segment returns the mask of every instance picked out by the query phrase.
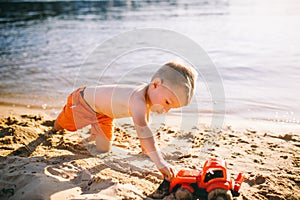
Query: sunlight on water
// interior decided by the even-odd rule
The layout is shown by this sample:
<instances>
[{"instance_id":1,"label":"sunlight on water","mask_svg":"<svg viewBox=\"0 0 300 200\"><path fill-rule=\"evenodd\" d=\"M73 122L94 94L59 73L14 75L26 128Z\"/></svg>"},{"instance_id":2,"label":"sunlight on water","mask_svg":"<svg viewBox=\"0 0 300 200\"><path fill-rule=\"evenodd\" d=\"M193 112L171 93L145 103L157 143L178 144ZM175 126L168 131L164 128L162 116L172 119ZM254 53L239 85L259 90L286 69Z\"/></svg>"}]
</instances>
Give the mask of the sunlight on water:
<instances>
[{"instance_id":1,"label":"sunlight on water","mask_svg":"<svg viewBox=\"0 0 300 200\"><path fill-rule=\"evenodd\" d=\"M296 124L300 124L300 110L296 104L299 100L300 80L300 22L299 18L300 2L295 0L283 1L260 0L254 1L223 0L205 1L170 0L170 1L35 1L29 3L20 1L6 2L0 2L0 96L0 100L2 104L31 106L46 109L60 109L64 103L67 95L74 89L75 81L79 79L85 84L126 83L147 82L154 70L153 63L157 66L173 59L179 59L176 55L156 50L140 50L121 57L112 63L109 70L99 83L100 72L107 66L103 66L96 60L88 60L89 56L97 46L106 40L121 33L138 28L152 27L169 29L185 35L199 44L208 54L216 66L223 80L226 97L226 112L228 116L237 117L254 120L263 120ZM202 77L200 77L196 97L191 106L183 109L184 112L190 112L199 111L205 115L211 113L213 101Z\"/></svg>"}]
</instances>

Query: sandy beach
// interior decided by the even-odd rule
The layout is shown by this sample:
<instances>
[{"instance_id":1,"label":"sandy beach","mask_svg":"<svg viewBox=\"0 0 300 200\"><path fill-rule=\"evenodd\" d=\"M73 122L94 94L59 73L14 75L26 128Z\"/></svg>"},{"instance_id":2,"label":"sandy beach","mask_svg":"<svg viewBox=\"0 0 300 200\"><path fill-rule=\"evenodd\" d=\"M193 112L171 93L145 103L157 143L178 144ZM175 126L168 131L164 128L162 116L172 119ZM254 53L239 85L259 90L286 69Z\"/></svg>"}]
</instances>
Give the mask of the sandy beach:
<instances>
[{"instance_id":1,"label":"sandy beach","mask_svg":"<svg viewBox=\"0 0 300 200\"><path fill-rule=\"evenodd\" d=\"M151 195L158 187L162 181L162 177L154 165L146 156L142 154L134 128L131 123L118 123L115 129L115 135L111 152L103 154L96 153L94 144L85 142L84 138L88 136L89 129L86 128L75 133L69 132L62 132L52 135L47 135L47 131L51 129L54 119L45 114L43 110L37 110L14 108L2 106L0 125L0 150L1 154L0 163L0 199L136 199L152 199ZM251 200L253 199L292 200L300 199L300 137L298 132L277 132L258 131L252 128L247 128L236 130L229 125L220 130L214 130L204 125L193 127L189 130L181 130L161 124L154 129L157 141L162 150L166 155L166 160L175 166L176 170L185 168L200 169L207 158L218 157L226 160L232 178L236 177L239 172L243 172L246 178L240 190L241 195L235 199Z\"/></svg>"},{"instance_id":2,"label":"sandy beach","mask_svg":"<svg viewBox=\"0 0 300 200\"><path fill-rule=\"evenodd\" d=\"M124 1L110 0L59 1L55 0L0 1L0 200L33 200L37 199L68 200L124 199L152 199L163 179L153 162L143 154L131 119L116 119L112 149L109 153L100 154L96 151L94 142L87 142L89 126L76 132L61 131L55 134L49 134L55 119L70 93L79 87L90 85L104 85L119 84L132 85L149 83L153 74L162 65L171 61L182 61L196 68L199 74L195 94L190 104L182 108L173 109L167 114L158 116L152 113L149 125L166 160L178 171L184 168L200 170L208 158L223 158L227 163L231 178L235 179L240 172L244 173L245 179L235 200L300 200L300 109L298 105L300 86L300 1L294 0L277 1L263 0L214 0L210 1L188 0L159 1L155 0ZM171 194L161 198L174 199ZM213 129L213 124L222 127Z\"/></svg>"}]
</instances>

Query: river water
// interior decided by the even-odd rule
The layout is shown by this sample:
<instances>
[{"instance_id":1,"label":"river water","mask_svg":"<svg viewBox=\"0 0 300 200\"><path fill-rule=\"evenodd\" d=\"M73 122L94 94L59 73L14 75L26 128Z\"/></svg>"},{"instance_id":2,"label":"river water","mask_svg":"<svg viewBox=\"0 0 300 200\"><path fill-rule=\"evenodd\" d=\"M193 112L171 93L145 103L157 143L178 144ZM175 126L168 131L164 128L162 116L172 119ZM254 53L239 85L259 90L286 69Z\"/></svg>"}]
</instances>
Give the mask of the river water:
<instances>
[{"instance_id":1,"label":"river water","mask_svg":"<svg viewBox=\"0 0 300 200\"><path fill-rule=\"evenodd\" d=\"M143 28L153 28L169 30L185 36L199 45L207 54L215 66L222 80L225 95L224 99L226 118L231 119L237 118L295 125L300 125L300 109L298 105L300 97L300 2L295 0L252 0L234 1L226 0L179 0L159 1L155 0L141 1L116 1L112 0L94 1L16 1L0 1L0 103L5 105L35 107L51 110L59 110L64 103L67 96L78 84L77 80L83 80L85 84L131 83L148 82L156 66L171 60L178 59L178 55L154 49L144 49L124 55L113 61L110 66L112 70L103 75L103 70L108 66L103 66L98 60L88 59L94 50L105 41L126 32ZM210 116L214 111L212 105L216 104L200 73L196 95L191 105L181 110L188 113L198 112ZM106 53L112 49L101 49Z\"/></svg>"}]
</instances>

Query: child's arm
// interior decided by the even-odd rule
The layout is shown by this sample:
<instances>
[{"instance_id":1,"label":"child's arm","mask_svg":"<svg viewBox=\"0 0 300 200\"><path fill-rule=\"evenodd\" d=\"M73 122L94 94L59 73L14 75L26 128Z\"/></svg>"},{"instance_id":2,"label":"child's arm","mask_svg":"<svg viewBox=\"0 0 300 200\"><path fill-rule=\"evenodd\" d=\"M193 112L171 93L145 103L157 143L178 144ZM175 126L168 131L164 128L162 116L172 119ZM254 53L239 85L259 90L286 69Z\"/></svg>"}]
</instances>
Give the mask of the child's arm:
<instances>
[{"instance_id":1,"label":"child's arm","mask_svg":"<svg viewBox=\"0 0 300 200\"><path fill-rule=\"evenodd\" d=\"M157 167L164 176L165 179L170 180L173 178L174 174L173 170L170 166L163 158L162 154L159 149L159 148L156 143L152 132L148 126L147 123L146 116L143 112L140 112L136 113L132 113L133 121L135 125L136 130L139 137L141 146L145 151L145 152L156 165Z\"/></svg>"},{"instance_id":2,"label":"child's arm","mask_svg":"<svg viewBox=\"0 0 300 200\"><path fill-rule=\"evenodd\" d=\"M174 174L173 170L170 165L165 161L159 148L156 143L151 130L150 130L148 126L142 127L135 125L140 141L141 147L145 150L145 154L149 156L151 160L155 163L157 167L164 176L164 178L170 181L173 178Z\"/></svg>"}]
</instances>

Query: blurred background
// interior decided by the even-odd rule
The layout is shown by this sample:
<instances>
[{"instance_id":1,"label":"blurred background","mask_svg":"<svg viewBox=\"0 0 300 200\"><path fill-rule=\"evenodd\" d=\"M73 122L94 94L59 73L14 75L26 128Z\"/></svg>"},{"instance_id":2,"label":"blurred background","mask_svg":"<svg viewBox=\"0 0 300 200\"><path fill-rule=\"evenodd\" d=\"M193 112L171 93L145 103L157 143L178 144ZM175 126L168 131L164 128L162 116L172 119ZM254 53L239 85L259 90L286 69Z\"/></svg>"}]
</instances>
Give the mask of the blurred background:
<instances>
[{"instance_id":1,"label":"blurred background","mask_svg":"<svg viewBox=\"0 0 300 200\"><path fill-rule=\"evenodd\" d=\"M300 109L298 105L300 97L300 1L294 0L165 0L126 0L122 1L114 0L90 1L54 1L50 0L38 1L0 1L0 104L4 105L40 108L47 110L59 111L64 104L67 96L74 88L75 83L78 78L88 84L137 83L149 81L156 66L179 58L171 53L150 49L141 50L123 56L111 63L115 73L106 73L104 78L100 78L105 67L99 62L87 61L94 49L105 41L124 32L140 28L162 28L174 31L184 35L194 41L205 50L215 65L223 81L225 96L226 116L227 120L243 119L253 121L265 121L289 125L300 125ZM211 117L213 104L218 103L211 99L210 92L200 75L198 82L198 87L195 98L189 107L183 108L180 112L192 113L197 112Z\"/></svg>"}]
</instances>

